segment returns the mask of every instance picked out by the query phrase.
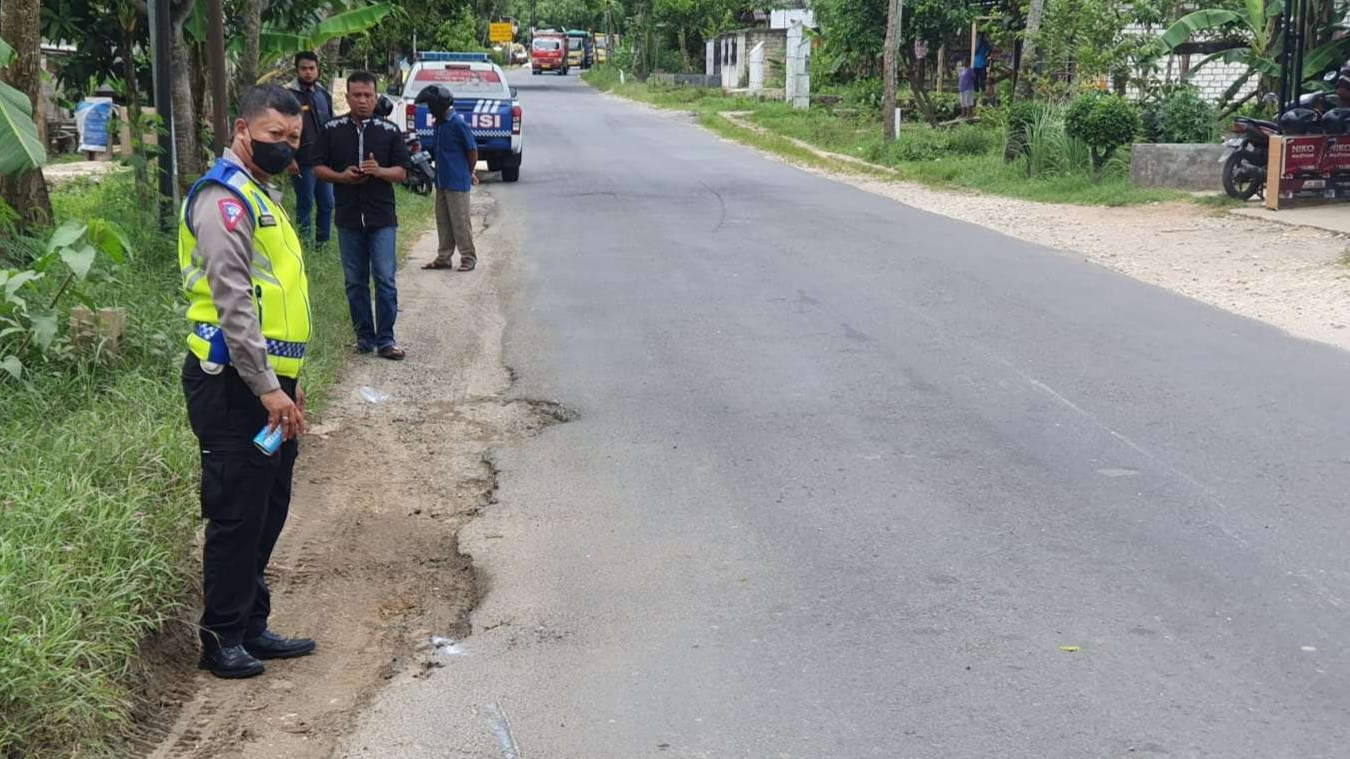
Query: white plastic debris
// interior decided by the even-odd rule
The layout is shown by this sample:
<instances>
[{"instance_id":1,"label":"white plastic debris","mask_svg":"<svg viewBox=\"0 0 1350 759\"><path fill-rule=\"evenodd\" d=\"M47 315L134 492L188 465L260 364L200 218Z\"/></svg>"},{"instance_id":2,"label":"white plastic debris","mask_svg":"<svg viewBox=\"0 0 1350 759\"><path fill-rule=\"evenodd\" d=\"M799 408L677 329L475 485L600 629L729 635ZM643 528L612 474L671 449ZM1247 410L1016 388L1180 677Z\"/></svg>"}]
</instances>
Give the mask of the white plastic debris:
<instances>
[{"instance_id":1,"label":"white plastic debris","mask_svg":"<svg viewBox=\"0 0 1350 759\"><path fill-rule=\"evenodd\" d=\"M450 656L468 656L468 652L464 650L458 641L454 639L440 636L433 636L431 639L433 653L437 655Z\"/></svg>"},{"instance_id":2,"label":"white plastic debris","mask_svg":"<svg viewBox=\"0 0 1350 759\"><path fill-rule=\"evenodd\" d=\"M382 403L388 401L391 397L389 394L369 386L362 386L360 390L361 397L368 402L374 404Z\"/></svg>"}]
</instances>

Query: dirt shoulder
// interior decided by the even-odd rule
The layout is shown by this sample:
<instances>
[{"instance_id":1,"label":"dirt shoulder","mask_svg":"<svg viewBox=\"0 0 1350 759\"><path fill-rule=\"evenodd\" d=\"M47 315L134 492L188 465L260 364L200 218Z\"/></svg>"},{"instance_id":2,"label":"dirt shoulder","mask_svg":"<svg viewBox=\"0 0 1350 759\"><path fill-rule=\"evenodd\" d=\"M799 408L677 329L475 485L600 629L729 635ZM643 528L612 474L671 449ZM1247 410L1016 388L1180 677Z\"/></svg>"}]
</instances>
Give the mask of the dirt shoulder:
<instances>
[{"instance_id":1,"label":"dirt shoulder","mask_svg":"<svg viewBox=\"0 0 1350 759\"><path fill-rule=\"evenodd\" d=\"M313 657L268 663L267 674L249 681L223 682L195 670L194 647L179 634L159 652L155 680L158 702L144 718L137 742L152 759L318 759L329 756L359 710L385 681L402 672L420 673L436 664L432 652L469 633L467 619L480 593L471 558L458 551L457 530L494 499L496 472L489 455L493 446L565 419L565 412L550 404L504 399L513 377L502 361L503 291L517 281L515 251L504 249L492 235L495 204L488 189L474 195L480 262L474 273L420 270L435 254L435 231L421 238L399 276L400 315L397 334L410 355L402 364L366 356L353 359L324 418L304 440L297 471L291 517L271 566L275 630L315 637L321 649Z\"/></svg>"},{"instance_id":2,"label":"dirt shoulder","mask_svg":"<svg viewBox=\"0 0 1350 759\"><path fill-rule=\"evenodd\" d=\"M1270 323L1296 336L1350 349L1350 269L1340 263L1350 243L1345 235L1245 218L1182 202L1120 208L1104 208L1043 203L930 188L916 183L807 166L801 168L928 212L993 229L1015 238L1078 255L1132 277L1174 291L1231 312ZM830 154L793 139L793 143L826 159L853 163L857 159ZM764 132L732 114L728 119L738 127ZM779 161L792 162L772 153L764 153Z\"/></svg>"}]
</instances>

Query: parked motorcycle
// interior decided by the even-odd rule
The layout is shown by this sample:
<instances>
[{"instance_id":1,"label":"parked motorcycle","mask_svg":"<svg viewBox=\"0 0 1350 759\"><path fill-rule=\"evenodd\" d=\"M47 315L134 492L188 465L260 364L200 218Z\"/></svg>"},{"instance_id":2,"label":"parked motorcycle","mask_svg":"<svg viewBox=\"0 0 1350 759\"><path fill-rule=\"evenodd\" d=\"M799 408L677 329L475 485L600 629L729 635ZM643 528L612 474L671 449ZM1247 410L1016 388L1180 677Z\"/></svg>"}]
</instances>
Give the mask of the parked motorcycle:
<instances>
[{"instance_id":1,"label":"parked motorcycle","mask_svg":"<svg viewBox=\"0 0 1350 759\"><path fill-rule=\"evenodd\" d=\"M1225 141L1225 150L1220 159L1223 164L1222 180L1225 192L1233 198L1244 202L1263 192L1266 187L1270 137L1274 135L1303 135L1323 133L1321 112L1329 110L1328 93L1316 92L1300 96L1298 107L1287 109L1278 122L1242 117L1236 119L1234 125L1235 136Z\"/></svg>"},{"instance_id":2,"label":"parked motorcycle","mask_svg":"<svg viewBox=\"0 0 1350 759\"><path fill-rule=\"evenodd\" d=\"M434 188L435 174L430 153L423 149L415 130L409 130L404 137L411 159L410 167L406 174L403 186L420 195L429 195ZM380 118L389 119L394 109L394 103L387 97L382 95L378 98L374 112Z\"/></svg>"},{"instance_id":3,"label":"parked motorcycle","mask_svg":"<svg viewBox=\"0 0 1350 759\"><path fill-rule=\"evenodd\" d=\"M420 195L429 195L435 187L435 170L431 155L428 151L423 149L417 134L415 130L409 130L405 138L411 160L410 166L403 184L410 190Z\"/></svg>"}]
</instances>

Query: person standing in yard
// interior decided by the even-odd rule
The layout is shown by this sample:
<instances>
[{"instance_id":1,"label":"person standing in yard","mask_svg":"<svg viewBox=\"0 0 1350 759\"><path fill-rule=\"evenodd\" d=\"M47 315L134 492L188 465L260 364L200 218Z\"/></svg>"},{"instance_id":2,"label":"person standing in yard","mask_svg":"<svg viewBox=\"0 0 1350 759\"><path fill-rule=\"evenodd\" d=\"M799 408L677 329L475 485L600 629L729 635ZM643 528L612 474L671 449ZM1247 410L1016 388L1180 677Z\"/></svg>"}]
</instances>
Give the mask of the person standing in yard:
<instances>
[{"instance_id":1,"label":"person standing in yard","mask_svg":"<svg viewBox=\"0 0 1350 759\"><path fill-rule=\"evenodd\" d=\"M231 145L189 192L180 220L178 254L188 304L188 353L181 374L189 420L202 449L201 509L207 522L203 556L203 612L200 629L203 652L199 666L222 678L244 678L263 673L263 660L307 655L316 649L314 640L285 638L269 631L270 597L264 573L288 515L299 435L305 431L304 396L297 382L311 331L308 288L300 240L278 199L265 182L288 171L302 135L301 105L286 89L273 85L252 88L243 95ZM280 430L283 442L269 454L255 445L254 438L263 430Z\"/></svg>"},{"instance_id":2,"label":"person standing in yard","mask_svg":"<svg viewBox=\"0 0 1350 759\"><path fill-rule=\"evenodd\" d=\"M373 353L390 360L403 360L407 353L397 345L393 332L398 310L396 282L397 255L396 250L397 214L394 185L404 180L410 157L401 131L389 121L373 116L378 99L374 74L360 70L347 78L347 97L351 112L328 122L320 134L316 150L316 176L336 185L336 224L357 353ZM375 285L374 315L372 319L371 280Z\"/></svg>"},{"instance_id":3,"label":"person standing in yard","mask_svg":"<svg viewBox=\"0 0 1350 759\"><path fill-rule=\"evenodd\" d=\"M973 58L973 65L975 72L974 91L979 92L985 90L990 56L992 52L992 47L986 34L982 32L979 35Z\"/></svg>"},{"instance_id":4,"label":"person standing in yard","mask_svg":"<svg viewBox=\"0 0 1350 759\"><path fill-rule=\"evenodd\" d=\"M476 169L478 159L477 144L467 124L454 110L454 96L445 85L432 85L423 89L416 98L416 104L427 106L435 121L436 215L439 239L438 256L423 269L453 269L452 257L457 246L461 256L460 272L472 271L476 265L476 252L471 229L470 202L471 187L479 182Z\"/></svg>"},{"instance_id":5,"label":"person standing in yard","mask_svg":"<svg viewBox=\"0 0 1350 759\"><path fill-rule=\"evenodd\" d=\"M959 67L958 86L960 99L961 113L962 118L971 118L973 114L975 101L975 71L962 63Z\"/></svg>"},{"instance_id":6,"label":"person standing in yard","mask_svg":"<svg viewBox=\"0 0 1350 759\"><path fill-rule=\"evenodd\" d=\"M295 195L299 230L303 239L312 240L321 248L329 241L334 202L332 185L316 178L314 171L315 159L315 144L324 125L333 118L332 97L319 82L319 58L314 52L307 51L295 54L296 78L287 87L301 104L303 129L300 147L290 168Z\"/></svg>"}]
</instances>

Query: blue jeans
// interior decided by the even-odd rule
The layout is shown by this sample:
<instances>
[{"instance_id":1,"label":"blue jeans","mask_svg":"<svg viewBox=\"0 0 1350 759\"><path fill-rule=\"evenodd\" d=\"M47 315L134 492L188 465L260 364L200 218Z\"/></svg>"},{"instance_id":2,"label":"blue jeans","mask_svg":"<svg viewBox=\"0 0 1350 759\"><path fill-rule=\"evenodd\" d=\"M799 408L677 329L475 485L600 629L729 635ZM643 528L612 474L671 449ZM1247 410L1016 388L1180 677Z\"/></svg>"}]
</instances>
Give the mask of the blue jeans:
<instances>
[{"instance_id":1,"label":"blue jeans","mask_svg":"<svg viewBox=\"0 0 1350 759\"><path fill-rule=\"evenodd\" d=\"M317 243L326 243L329 239L334 206L334 197L332 184L316 179L313 166L301 166L299 174L291 177L296 197L296 205L298 228L301 239L309 239L312 235ZM311 223L311 213L317 205L317 231Z\"/></svg>"},{"instance_id":2,"label":"blue jeans","mask_svg":"<svg viewBox=\"0 0 1350 759\"><path fill-rule=\"evenodd\" d=\"M338 238L351 317L359 349L380 349L395 346L394 327L398 310L395 277L397 264L396 245L396 226L359 229L338 228ZM372 321L371 282L373 278L375 289L374 317Z\"/></svg>"}]
</instances>

